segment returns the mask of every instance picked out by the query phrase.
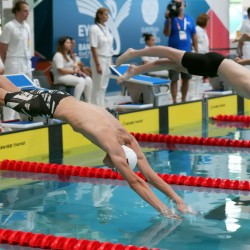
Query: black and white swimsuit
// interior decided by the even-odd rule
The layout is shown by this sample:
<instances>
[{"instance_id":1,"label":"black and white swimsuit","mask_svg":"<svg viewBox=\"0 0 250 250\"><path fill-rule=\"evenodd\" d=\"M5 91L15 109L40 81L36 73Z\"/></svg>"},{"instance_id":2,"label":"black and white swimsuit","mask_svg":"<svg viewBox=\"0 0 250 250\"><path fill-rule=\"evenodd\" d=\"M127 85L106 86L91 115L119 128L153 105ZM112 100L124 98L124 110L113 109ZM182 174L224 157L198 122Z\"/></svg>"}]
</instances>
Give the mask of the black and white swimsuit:
<instances>
[{"instance_id":1,"label":"black and white swimsuit","mask_svg":"<svg viewBox=\"0 0 250 250\"><path fill-rule=\"evenodd\" d=\"M55 90L39 89L34 90L24 90L17 92L7 93L4 99L5 103L5 106L15 110L16 111L33 117L40 116L48 118L52 118L57 106L62 99L66 97L71 96L69 94L61 91Z\"/></svg>"}]
</instances>

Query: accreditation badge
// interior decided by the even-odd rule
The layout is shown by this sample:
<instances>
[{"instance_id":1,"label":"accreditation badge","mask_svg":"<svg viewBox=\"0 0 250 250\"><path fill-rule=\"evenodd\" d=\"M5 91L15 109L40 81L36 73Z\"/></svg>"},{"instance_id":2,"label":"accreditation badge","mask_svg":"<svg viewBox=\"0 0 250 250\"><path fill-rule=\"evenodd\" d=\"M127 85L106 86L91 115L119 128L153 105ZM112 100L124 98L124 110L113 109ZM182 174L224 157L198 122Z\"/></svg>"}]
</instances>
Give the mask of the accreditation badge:
<instances>
[{"instance_id":1,"label":"accreditation badge","mask_svg":"<svg viewBox=\"0 0 250 250\"><path fill-rule=\"evenodd\" d=\"M187 35L186 31L179 31L179 36L180 40L187 40Z\"/></svg>"}]
</instances>

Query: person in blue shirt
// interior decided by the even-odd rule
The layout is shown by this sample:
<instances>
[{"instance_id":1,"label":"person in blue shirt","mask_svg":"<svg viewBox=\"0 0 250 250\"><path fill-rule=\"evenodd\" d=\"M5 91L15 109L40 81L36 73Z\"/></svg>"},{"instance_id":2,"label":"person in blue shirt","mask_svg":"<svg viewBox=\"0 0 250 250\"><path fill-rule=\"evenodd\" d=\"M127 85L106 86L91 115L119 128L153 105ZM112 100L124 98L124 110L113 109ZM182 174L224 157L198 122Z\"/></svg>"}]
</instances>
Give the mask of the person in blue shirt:
<instances>
[{"instance_id":1,"label":"person in blue shirt","mask_svg":"<svg viewBox=\"0 0 250 250\"><path fill-rule=\"evenodd\" d=\"M169 37L168 42L168 46L174 48L185 51L191 52L193 47L195 52L198 52L198 42L197 40L195 22L191 16L184 13L185 6L185 2L182 0L172 0L166 11L165 16L166 18L163 32L165 36ZM180 74L182 79L181 92L182 96L181 101L185 103L189 87L189 81L192 77L192 75L187 73L180 72L172 70L169 70L169 78L171 81L171 92L173 103L177 103L178 84L177 86ZM175 12L173 15L172 9L176 9L174 8L177 7Z\"/></svg>"}]
</instances>

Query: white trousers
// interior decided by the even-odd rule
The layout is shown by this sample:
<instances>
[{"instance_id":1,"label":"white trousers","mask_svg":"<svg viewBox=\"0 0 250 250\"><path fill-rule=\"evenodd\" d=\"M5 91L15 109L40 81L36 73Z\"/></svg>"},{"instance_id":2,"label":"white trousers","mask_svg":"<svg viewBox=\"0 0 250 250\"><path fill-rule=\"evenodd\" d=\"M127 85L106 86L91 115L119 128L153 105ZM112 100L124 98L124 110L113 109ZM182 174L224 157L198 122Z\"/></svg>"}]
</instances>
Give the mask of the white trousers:
<instances>
[{"instance_id":1,"label":"white trousers","mask_svg":"<svg viewBox=\"0 0 250 250\"><path fill-rule=\"evenodd\" d=\"M32 79L32 75L31 60L27 58L23 57L6 57L6 59L4 65L4 73L5 75L18 74L24 74L31 79ZM15 111L9 108L5 107L3 107L3 120L7 121L8 120L20 119L20 118L19 114Z\"/></svg>"},{"instance_id":2,"label":"white trousers","mask_svg":"<svg viewBox=\"0 0 250 250\"><path fill-rule=\"evenodd\" d=\"M92 56L90 61L92 72L93 86L92 95L92 103L99 106L105 107L105 96L109 81L110 77L110 71L109 67L112 62L112 58L108 57L98 56L98 60L100 64L102 70L102 74L98 74L97 71L95 63Z\"/></svg>"},{"instance_id":3,"label":"white trousers","mask_svg":"<svg viewBox=\"0 0 250 250\"><path fill-rule=\"evenodd\" d=\"M85 101L91 103L92 92L93 84L92 80L88 75L86 78L80 77L73 75L67 74L69 75L63 75L59 76L56 82L54 82L55 86L57 84L62 84L68 86L74 86L74 95L76 99L80 100L84 93Z\"/></svg>"},{"instance_id":4,"label":"white trousers","mask_svg":"<svg viewBox=\"0 0 250 250\"><path fill-rule=\"evenodd\" d=\"M32 70L31 61L29 58L21 57L7 57L4 64L4 70L5 70L4 74L8 75L11 74L26 74L31 80L32 78Z\"/></svg>"}]
</instances>

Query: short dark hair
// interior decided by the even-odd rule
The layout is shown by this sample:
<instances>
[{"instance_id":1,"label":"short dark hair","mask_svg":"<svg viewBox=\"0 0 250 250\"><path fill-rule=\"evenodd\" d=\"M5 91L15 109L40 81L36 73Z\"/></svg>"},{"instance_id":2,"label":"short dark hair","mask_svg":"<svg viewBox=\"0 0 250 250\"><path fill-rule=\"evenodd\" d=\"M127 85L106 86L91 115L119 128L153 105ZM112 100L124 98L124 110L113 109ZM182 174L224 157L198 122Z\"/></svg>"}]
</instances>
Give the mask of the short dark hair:
<instances>
[{"instance_id":1,"label":"short dark hair","mask_svg":"<svg viewBox=\"0 0 250 250\"><path fill-rule=\"evenodd\" d=\"M248 15L250 15L250 6L247 10Z\"/></svg>"},{"instance_id":2,"label":"short dark hair","mask_svg":"<svg viewBox=\"0 0 250 250\"><path fill-rule=\"evenodd\" d=\"M145 43L146 42L150 40L150 38L154 35L150 33L143 33L142 35L144 38Z\"/></svg>"},{"instance_id":3,"label":"short dark hair","mask_svg":"<svg viewBox=\"0 0 250 250\"><path fill-rule=\"evenodd\" d=\"M209 19L209 16L207 14L203 13L199 15L196 20L196 24L201 27L204 28L206 27Z\"/></svg>"},{"instance_id":4,"label":"short dark hair","mask_svg":"<svg viewBox=\"0 0 250 250\"><path fill-rule=\"evenodd\" d=\"M26 5L29 6L29 5L26 1L22 0L20 0L16 2L12 9L12 13L15 14L16 14L16 12L21 10L22 5Z\"/></svg>"}]
</instances>

